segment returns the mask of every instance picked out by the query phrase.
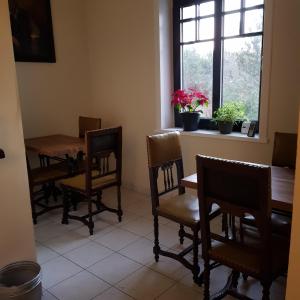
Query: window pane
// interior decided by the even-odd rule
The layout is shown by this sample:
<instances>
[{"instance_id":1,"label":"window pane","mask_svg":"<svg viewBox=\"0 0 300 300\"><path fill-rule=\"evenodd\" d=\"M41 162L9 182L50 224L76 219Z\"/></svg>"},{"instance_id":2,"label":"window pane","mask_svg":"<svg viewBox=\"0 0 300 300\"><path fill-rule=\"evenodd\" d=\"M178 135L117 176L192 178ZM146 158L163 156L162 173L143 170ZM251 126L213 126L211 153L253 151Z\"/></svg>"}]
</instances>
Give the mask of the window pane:
<instances>
[{"instance_id":1,"label":"window pane","mask_svg":"<svg viewBox=\"0 0 300 300\"><path fill-rule=\"evenodd\" d=\"M202 16L210 15L214 14L214 2L212 1L210 2L208 2L200 4L200 11L199 15Z\"/></svg>"},{"instance_id":2,"label":"window pane","mask_svg":"<svg viewBox=\"0 0 300 300\"><path fill-rule=\"evenodd\" d=\"M182 10L182 19L195 18L195 5L191 5L193 6L183 7Z\"/></svg>"},{"instance_id":3,"label":"window pane","mask_svg":"<svg viewBox=\"0 0 300 300\"><path fill-rule=\"evenodd\" d=\"M225 0L224 9L225 12L228 11L236 10L241 8L241 1L239 0Z\"/></svg>"},{"instance_id":4,"label":"window pane","mask_svg":"<svg viewBox=\"0 0 300 300\"><path fill-rule=\"evenodd\" d=\"M191 22L186 22L182 23L183 33L183 38L182 42L186 42L195 41L195 21L189 21Z\"/></svg>"},{"instance_id":5,"label":"window pane","mask_svg":"<svg viewBox=\"0 0 300 300\"><path fill-rule=\"evenodd\" d=\"M214 18L206 18L204 19L200 19L199 24L199 36L200 40L209 39L215 38L214 37Z\"/></svg>"},{"instance_id":6,"label":"window pane","mask_svg":"<svg viewBox=\"0 0 300 300\"><path fill-rule=\"evenodd\" d=\"M234 101L241 101L245 104L247 117L251 120L258 120L259 102L261 59L262 37L260 36L253 37L240 38L225 40L223 46L224 46L223 67L223 102Z\"/></svg>"},{"instance_id":7,"label":"window pane","mask_svg":"<svg viewBox=\"0 0 300 300\"><path fill-rule=\"evenodd\" d=\"M235 13L233 14L229 14L224 16L224 35L225 37L230 36L239 35L240 31L240 13Z\"/></svg>"},{"instance_id":8,"label":"window pane","mask_svg":"<svg viewBox=\"0 0 300 300\"><path fill-rule=\"evenodd\" d=\"M253 10L247 11L245 13L245 33L257 32L262 31L263 27L263 9L257 9Z\"/></svg>"},{"instance_id":9,"label":"window pane","mask_svg":"<svg viewBox=\"0 0 300 300\"><path fill-rule=\"evenodd\" d=\"M202 117L212 118L212 93L213 59L213 54L214 42L203 42L195 44L183 46L182 75L182 88L186 89L191 88L196 88L204 92L208 96L209 100L209 105L207 108L203 108L204 113L203 113Z\"/></svg>"},{"instance_id":10,"label":"window pane","mask_svg":"<svg viewBox=\"0 0 300 300\"><path fill-rule=\"evenodd\" d=\"M264 0L246 0L245 3L245 7L250 7L258 5L264 4Z\"/></svg>"}]
</instances>

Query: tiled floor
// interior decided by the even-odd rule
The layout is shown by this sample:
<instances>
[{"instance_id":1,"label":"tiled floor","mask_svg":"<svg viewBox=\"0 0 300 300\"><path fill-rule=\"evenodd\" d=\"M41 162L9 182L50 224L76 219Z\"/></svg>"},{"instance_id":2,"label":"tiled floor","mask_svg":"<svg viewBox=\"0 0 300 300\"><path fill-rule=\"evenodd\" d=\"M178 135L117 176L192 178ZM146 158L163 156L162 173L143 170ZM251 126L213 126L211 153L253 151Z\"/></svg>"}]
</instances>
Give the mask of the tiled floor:
<instances>
[{"instance_id":1,"label":"tiled floor","mask_svg":"<svg viewBox=\"0 0 300 300\"><path fill-rule=\"evenodd\" d=\"M42 265L43 300L59 299L64 300L122 300L137 299L144 300L148 299L179 300L202 299L203 290L194 284L190 272L176 261L161 256L159 263L155 263L152 251L153 229L150 201L148 197L123 189L122 194L123 199L124 217L123 223L118 223L116 215L105 212L95 218L95 234L90 236L87 228L77 221L71 220L69 225L61 225L61 211L57 210L39 218L38 223L35 227L38 262ZM177 252L181 249L178 241L177 226L167 220L162 219L160 223L160 240L162 248L170 248ZM260 299L261 289L259 284L250 278L244 283L240 278L240 289L254 299ZM211 290L218 290L225 284L227 269L220 268L212 272L211 279ZM272 285L271 294L273 299L284 299L285 279L279 279ZM104 193L103 200L113 206L115 193L112 191ZM83 205L79 207L78 213L85 211L86 207ZM220 226L218 221L215 226Z\"/></svg>"}]
</instances>

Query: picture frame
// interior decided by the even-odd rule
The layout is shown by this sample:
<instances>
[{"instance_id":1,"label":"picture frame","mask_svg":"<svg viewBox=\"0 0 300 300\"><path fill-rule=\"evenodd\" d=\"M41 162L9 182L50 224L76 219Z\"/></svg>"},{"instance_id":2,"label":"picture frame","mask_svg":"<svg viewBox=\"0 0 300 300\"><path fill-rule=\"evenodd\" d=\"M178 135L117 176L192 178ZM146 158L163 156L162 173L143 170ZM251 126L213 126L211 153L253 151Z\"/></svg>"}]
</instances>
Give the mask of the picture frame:
<instances>
[{"instance_id":1,"label":"picture frame","mask_svg":"<svg viewBox=\"0 0 300 300\"><path fill-rule=\"evenodd\" d=\"M8 0L11 24L12 36L15 60L18 62L38 62L55 63L56 61L54 42L52 20L50 0Z\"/></svg>"},{"instance_id":2,"label":"picture frame","mask_svg":"<svg viewBox=\"0 0 300 300\"><path fill-rule=\"evenodd\" d=\"M254 137L255 135L256 125L256 121L251 121L247 135L249 137Z\"/></svg>"}]
</instances>

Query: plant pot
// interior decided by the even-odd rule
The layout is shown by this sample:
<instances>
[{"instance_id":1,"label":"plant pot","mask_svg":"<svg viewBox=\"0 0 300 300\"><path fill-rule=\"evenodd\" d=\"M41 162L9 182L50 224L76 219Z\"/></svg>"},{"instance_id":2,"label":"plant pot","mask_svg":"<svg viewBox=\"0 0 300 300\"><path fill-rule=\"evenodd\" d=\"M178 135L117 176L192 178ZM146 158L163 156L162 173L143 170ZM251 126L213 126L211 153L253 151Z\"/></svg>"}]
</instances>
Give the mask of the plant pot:
<instances>
[{"instance_id":1,"label":"plant pot","mask_svg":"<svg viewBox=\"0 0 300 300\"><path fill-rule=\"evenodd\" d=\"M200 120L200 113L198 112L183 112L181 113L180 113L183 125L183 130L186 131L194 131L198 129L198 125Z\"/></svg>"},{"instance_id":2,"label":"plant pot","mask_svg":"<svg viewBox=\"0 0 300 300\"><path fill-rule=\"evenodd\" d=\"M232 122L220 121L218 123L219 130L221 134L230 134L232 132L233 124Z\"/></svg>"}]
</instances>

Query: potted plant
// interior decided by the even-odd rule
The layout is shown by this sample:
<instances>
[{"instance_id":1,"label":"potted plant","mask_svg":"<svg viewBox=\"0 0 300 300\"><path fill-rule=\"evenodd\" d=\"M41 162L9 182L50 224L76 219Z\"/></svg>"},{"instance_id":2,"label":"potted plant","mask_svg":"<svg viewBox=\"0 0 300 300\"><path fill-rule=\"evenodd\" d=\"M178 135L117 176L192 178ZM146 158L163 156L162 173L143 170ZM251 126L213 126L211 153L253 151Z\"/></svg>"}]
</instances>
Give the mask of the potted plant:
<instances>
[{"instance_id":1,"label":"potted plant","mask_svg":"<svg viewBox=\"0 0 300 300\"><path fill-rule=\"evenodd\" d=\"M198 125L200 120L201 113L203 113L200 107L208 106L208 99L206 95L200 91L196 89L191 88L187 90L189 91L183 90L177 90L173 93L171 102L175 107L176 110L180 112L181 117L184 131L193 131L198 129Z\"/></svg>"},{"instance_id":2,"label":"potted plant","mask_svg":"<svg viewBox=\"0 0 300 300\"><path fill-rule=\"evenodd\" d=\"M214 114L214 118L213 119L218 125L221 134L228 134L232 132L232 128L234 124L237 120L241 120L245 119L245 109L244 105L240 102L236 102L232 101L233 102L228 102L224 104L220 107L217 110Z\"/></svg>"}]
</instances>

